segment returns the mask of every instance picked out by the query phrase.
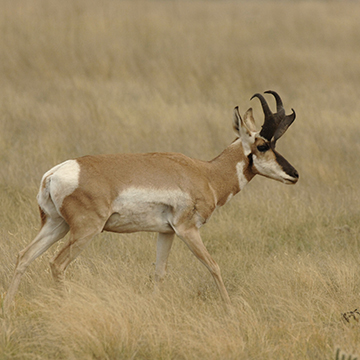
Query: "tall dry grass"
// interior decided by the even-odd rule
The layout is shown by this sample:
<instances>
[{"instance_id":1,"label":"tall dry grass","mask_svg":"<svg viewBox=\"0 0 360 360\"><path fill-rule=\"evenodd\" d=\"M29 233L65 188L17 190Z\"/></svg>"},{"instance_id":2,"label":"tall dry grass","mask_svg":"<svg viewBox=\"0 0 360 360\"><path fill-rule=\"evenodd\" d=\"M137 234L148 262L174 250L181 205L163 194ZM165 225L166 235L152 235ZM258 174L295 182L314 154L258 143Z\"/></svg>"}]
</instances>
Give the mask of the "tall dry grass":
<instances>
[{"instance_id":1,"label":"tall dry grass","mask_svg":"<svg viewBox=\"0 0 360 360\"><path fill-rule=\"evenodd\" d=\"M256 178L229 204L218 211L202 232L206 246L220 265L234 308L232 313L225 312L210 275L181 242L177 241L170 256L169 272L162 295L156 299L152 295L155 249L155 234L114 235L105 233L95 239L67 271L68 296L60 297L54 290L47 262L57 250L57 244L31 265L23 279L12 317L0 320L0 359L332 359L337 347L348 354L360 353L359 325L352 317L348 324L340 314L360 307L359 214L360 88L359 45L360 41L359 4L355 2L215 1L179 1L55 0L8 1L0 0L0 293L5 294L13 271L16 254L36 235L39 223L35 197L41 175L56 163L85 154L122 152L179 151L193 157L211 159L233 140L231 122L233 106L240 105L243 111L253 105L259 127L263 117L257 101L248 101L254 93L272 89L281 93L288 112L294 106L298 118L278 145L280 152L300 171L300 182L292 188L263 178Z\"/></svg>"}]
</instances>

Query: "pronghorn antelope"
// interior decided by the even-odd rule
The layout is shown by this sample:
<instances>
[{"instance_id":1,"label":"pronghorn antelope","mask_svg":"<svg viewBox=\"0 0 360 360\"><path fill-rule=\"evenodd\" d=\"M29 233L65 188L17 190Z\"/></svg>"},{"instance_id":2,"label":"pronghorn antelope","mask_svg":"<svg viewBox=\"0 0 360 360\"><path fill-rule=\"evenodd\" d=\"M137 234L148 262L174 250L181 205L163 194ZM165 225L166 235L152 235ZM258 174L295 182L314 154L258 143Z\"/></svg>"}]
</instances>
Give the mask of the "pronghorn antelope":
<instances>
[{"instance_id":1,"label":"pronghorn antelope","mask_svg":"<svg viewBox=\"0 0 360 360\"><path fill-rule=\"evenodd\" d=\"M252 109L247 110L242 120L237 106L234 111L233 127L238 138L212 161L203 161L190 158L182 154L172 153L124 154L88 156L66 161L54 167L44 174L37 197L42 224L40 232L30 244L18 254L14 275L5 299L4 308L8 308L12 301L17 290L22 276L30 263L43 253L52 245L70 232L70 239L53 259L50 264L53 277L56 282L62 282L66 268L82 251L94 236L104 231L127 233L143 231L158 232L155 274L155 286L159 285L165 275L167 261L175 234L180 237L200 261L207 267L214 279L223 300L230 304L230 299L222 279L219 267L209 254L202 241L199 230L208 220L216 208L225 204L247 184L257 174L277 180L287 184L295 184L298 179L298 173L275 149L276 143L295 119L295 112L286 116L280 95L273 91L266 91L275 97L277 108L276 113L272 113L264 97L257 93L251 99L256 97L260 100L265 117L264 123L260 132L256 132Z\"/></svg>"}]
</instances>

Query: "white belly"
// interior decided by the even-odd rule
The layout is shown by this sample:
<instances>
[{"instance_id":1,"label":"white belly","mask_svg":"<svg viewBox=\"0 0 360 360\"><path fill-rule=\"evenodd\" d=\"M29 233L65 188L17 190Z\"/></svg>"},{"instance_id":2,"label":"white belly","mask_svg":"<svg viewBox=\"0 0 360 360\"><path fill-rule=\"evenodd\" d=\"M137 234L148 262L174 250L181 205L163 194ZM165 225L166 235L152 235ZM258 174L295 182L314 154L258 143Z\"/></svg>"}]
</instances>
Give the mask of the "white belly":
<instances>
[{"instance_id":1,"label":"white belly","mask_svg":"<svg viewBox=\"0 0 360 360\"><path fill-rule=\"evenodd\" d=\"M176 217L180 215L189 205L189 196L179 190L164 190L162 191L150 189L145 189L131 188L119 194L112 207L113 212L104 227L104 230L109 231L123 233L127 232L148 231L167 233L174 231L172 225L176 221Z\"/></svg>"},{"instance_id":2,"label":"white belly","mask_svg":"<svg viewBox=\"0 0 360 360\"><path fill-rule=\"evenodd\" d=\"M146 206L138 206L137 209L124 209L120 212L113 213L105 224L104 230L114 232L120 232L118 233L145 231L166 233L173 232L173 230L169 222L171 217L171 212L167 207L160 205L150 204Z\"/></svg>"}]
</instances>

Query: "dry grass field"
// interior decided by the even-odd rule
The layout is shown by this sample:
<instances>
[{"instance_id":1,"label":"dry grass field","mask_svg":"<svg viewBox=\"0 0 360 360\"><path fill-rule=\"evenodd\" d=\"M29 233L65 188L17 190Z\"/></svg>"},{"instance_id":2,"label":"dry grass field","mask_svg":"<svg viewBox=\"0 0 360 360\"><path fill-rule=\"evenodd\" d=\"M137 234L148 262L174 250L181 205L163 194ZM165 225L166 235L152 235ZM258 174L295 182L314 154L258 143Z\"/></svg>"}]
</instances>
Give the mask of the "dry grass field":
<instances>
[{"instance_id":1,"label":"dry grass field","mask_svg":"<svg viewBox=\"0 0 360 360\"><path fill-rule=\"evenodd\" d=\"M228 204L219 210L201 231L205 244L219 265L234 308L230 313L225 310L210 274L181 241L176 239L169 261L169 272L161 295L155 298L152 293L154 273L156 234L141 233L126 235L102 233L67 270L67 295L61 298L54 289L48 263L61 244L56 245L33 263L23 278L13 312L8 318L0 317L0 359L335 359L336 348L349 355L360 355L360 324L354 316L345 321L342 314L360 308L360 100L360 3L351 1L202 1L40 0L18 1L0 0L0 304L10 282L17 254L36 234L40 224L36 200L39 183L43 173L59 162L87 154L126 152L175 151L193 157L210 160L219 154L234 138L231 122L234 105L239 105L243 112L250 106L254 107L257 126L261 127L263 115L257 99L249 101L254 93L272 89L281 94L288 114L293 106L298 118L278 145L279 150L300 172L300 181L294 186L287 186L258 176Z\"/></svg>"}]
</instances>

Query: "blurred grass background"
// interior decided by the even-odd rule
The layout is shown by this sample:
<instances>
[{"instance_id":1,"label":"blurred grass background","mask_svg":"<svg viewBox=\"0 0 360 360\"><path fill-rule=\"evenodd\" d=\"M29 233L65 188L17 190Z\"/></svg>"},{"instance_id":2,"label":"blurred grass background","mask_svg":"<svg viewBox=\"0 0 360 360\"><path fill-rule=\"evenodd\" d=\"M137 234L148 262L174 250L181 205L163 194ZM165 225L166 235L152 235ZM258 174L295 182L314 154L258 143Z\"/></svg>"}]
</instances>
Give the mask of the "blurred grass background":
<instances>
[{"instance_id":1,"label":"blurred grass background","mask_svg":"<svg viewBox=\"0 0 360 360\"><path fill-rule=\"evenodd\" d=\"M279 150L300 172L300 180L294 187L257 177L230 203L216 213L201 233L207 248L219 264L235 310L230 316L224 310L211 276L180 241L176 241L170 256L169 272L161 298L152 297L156 235L152 234L115 235L105 233L98 237L70 267L67 273L69 296L60 299L54 291L48 263L59 246L55 246L32 264L22 280L13 317L0 320L0 359L333 359L337 346L349 354L360 353L359 323L345 323L340 314L360 307L359 251L360 51L359 3L350 1L189 1L45 0L13 1L0 0L0 292L4 296L13 271L16 255L37 234L39 223L36 196L42 174L57 163L86 154L126 152L174 151L210 161L234 139L231 123L233 107L239 105L243 112L252 105L259 129L264 118L257 100L249 100L254 93L272 89L281 95L288 113L293 106L298 118L278 145Z\"/></svg>"}]
</instances>

